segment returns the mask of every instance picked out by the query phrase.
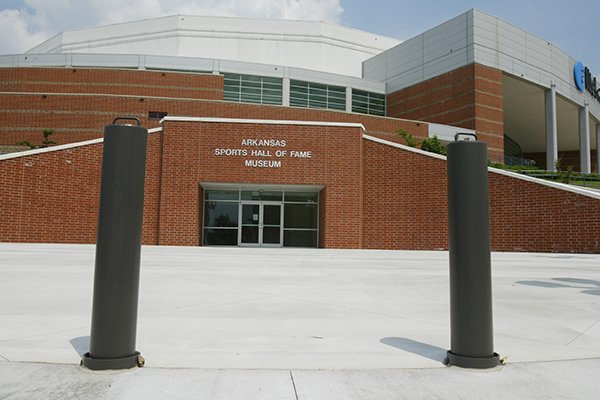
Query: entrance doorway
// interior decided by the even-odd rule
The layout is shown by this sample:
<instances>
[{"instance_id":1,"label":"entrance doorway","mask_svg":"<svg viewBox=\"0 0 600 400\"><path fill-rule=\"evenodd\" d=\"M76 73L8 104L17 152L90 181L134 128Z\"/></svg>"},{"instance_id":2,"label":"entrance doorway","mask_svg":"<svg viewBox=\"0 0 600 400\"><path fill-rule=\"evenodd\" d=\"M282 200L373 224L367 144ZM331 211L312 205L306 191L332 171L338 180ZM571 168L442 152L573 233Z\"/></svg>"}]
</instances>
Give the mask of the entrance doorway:
<instances>
[{"instance_id":1,"label":"entrance doorway","mask_svg":"<svg viewBox=\"0 0 600 400\"><path fill-rule=\"evenodd\" d=\"M202 245L211 246L276 247L319 247L319 191L324 187L301 185L266 185L202 183L203 189Z\"/></svg>"},{"instance_id":2,"label":"entrance doorway","mask_svg":"<svg viewBox=\"0 0 600 400\"><path fill-rule=\"evenodd\" d=\"M241 225L238 242L239 246L279 247L282 247L283 239L283 228L282 230L283 211L282 202L271 202L241 201L240 214L239 218Z\"/></svg>"}]
</instances>

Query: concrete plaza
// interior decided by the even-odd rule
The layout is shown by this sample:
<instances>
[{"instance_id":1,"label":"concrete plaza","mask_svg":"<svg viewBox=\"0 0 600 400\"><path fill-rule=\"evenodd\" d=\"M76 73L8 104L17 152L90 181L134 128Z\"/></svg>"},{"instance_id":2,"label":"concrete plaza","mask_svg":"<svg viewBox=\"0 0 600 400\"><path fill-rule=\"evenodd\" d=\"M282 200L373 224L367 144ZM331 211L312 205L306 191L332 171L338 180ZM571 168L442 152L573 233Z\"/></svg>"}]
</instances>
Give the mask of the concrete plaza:
<instances>
[{"instance_id":1,"label":"concrete plaza","mask_svg":"<svg viewBox=\"0 0 600 400\"><path fill-rule=\"evenodd\" d=\"M78 365L89 344L95 245L4 244L0 243L0 399L333 399L498 399L502 398L595 399L600 392L600 254L492 253L495 348L507 364L490 370L474 370L443 366L442 362L450 345L448 252L174 247L143 247L138 322L137 348L147 360L144 368L126 371L92 372Z\"/></svg>"}]
</instances>

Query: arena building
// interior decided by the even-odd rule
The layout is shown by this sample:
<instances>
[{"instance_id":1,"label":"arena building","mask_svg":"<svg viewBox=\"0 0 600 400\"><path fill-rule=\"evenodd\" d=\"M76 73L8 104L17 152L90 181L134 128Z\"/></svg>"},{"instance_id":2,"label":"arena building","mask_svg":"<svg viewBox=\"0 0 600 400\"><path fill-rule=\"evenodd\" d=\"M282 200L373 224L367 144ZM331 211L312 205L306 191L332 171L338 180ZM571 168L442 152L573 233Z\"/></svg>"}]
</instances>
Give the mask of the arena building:
<instances>
[{"instance_id":1,"label":"arena building","mask_svg":"<svg viewBox=\"0 0 600 400\"><path fill-rule=\"evenodd\" d=\"M397 133L402 130L421 140L435 136L447 143L459 132L474 133L487 144L490 161L512 163L535 163L542 169L555 170L558 161L583 172L597 171L600 130L600 103L596 81L587 67L549 43L482 11L472 10L404 42L326 23L187 16L172 16L61 33L24 54L0 56L0 144L9 146L24 141L39 143L43 129L52 129L56 146L0 156L2 241L91 243L95 242L103 127L121 115L137 116L150 131L147 165L144 237L145 244L177 245L290 246L338 248L447 249L446 158L409 147ZM600 252L600 193L490 169L492 245L495 250Z\"/></svg>"}]
</instances>

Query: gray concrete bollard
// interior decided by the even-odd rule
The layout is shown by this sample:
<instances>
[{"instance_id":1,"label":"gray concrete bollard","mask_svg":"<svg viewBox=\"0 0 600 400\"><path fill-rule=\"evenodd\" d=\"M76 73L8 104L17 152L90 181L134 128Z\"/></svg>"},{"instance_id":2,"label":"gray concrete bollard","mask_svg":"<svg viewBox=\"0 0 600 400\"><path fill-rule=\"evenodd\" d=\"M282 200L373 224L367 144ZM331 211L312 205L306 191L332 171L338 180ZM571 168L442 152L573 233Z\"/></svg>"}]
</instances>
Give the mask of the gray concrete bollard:
<instances>
[{"instance_id":1,"label":"gray concrete bollard","mask_svg":"<svg viewBox=\"0 0 600 400\"><path fill-rule=\"evenodd\" d=\"M83 356L82 365L93 370L118 369L127 369L143 365L144 360L136 349L136 334L142 229L147 141L147 130L139 125L137 118L137 126L117 124L117 120L133 118L117 118L112 124L105 127L104 137L101 185L94 281L94 286L90 343L90 351Z\"/></svg>"},{"instance_id":2,"label":"gray concrete bollard","mask_svg":"<svg viewBox=\"0 0 600 400\"><path fill-rule=\"evenodd\" d=\"M469 368L491 368L500 364L499 355L493 351L493 326L491 280L491 258L487 161L487 147L486 142L476 141L456 141L447 145L448 187L448 216L451 323L451 348L447 353L446 364Z\"/></svg>"}]
</instances>

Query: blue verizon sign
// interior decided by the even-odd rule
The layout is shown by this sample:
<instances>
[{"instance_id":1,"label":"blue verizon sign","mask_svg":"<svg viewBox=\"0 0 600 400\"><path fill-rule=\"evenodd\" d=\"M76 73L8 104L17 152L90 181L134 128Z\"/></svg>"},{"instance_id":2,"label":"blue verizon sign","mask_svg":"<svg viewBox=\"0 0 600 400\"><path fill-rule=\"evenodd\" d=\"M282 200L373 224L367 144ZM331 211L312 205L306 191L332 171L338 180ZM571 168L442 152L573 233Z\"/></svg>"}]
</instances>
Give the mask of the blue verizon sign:
<instances>
[{"instance_id":1,"label":"blue verizon sign","mask_svg":"<svg viewBox=\"0 0 600 400\"><path fill-rule=\"evenodd\" d=\"M596 77L593 77L589 69L580 62L576 62L574 69L574 76L575 84L578 90L582 92L586 90L598 101L600 101L600 89L597 84L597 80Z\"/></svg>"}]
</instances>

